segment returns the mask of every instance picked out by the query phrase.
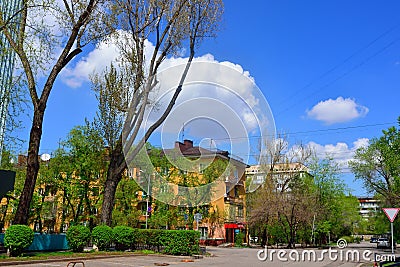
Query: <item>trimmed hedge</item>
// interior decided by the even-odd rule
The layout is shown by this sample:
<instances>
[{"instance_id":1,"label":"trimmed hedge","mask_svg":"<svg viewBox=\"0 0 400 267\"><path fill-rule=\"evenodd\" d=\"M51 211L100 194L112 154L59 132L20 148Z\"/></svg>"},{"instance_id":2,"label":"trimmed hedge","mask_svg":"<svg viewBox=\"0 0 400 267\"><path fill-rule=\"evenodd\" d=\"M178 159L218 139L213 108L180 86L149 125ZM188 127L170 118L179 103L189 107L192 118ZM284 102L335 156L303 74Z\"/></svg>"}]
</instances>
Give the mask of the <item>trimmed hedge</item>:
<instances>
[{"instance_id":1,"label":"trimmed hedge","mask_svg":"<svg viewBox=\"0 0 400 267\"><path fill-rule=\"evenodd\" d=\"M32 229L25 225L12 225L6 230L4 240L4 244L5 248L9 249L10 255L11 256L18 256L22 253L23 249L31 245L33 241L34 237L34 233Z\"/></svg>"},{"instance_id":2,"label":"trimmed hedge","mask_svg":"<svg viewBox=\"0 0 400 267\"><path fill-rule=\"evenodd\" d=\"M164 248L163 252L167 254L178 255L189 255L198 254L200 250L199 246L199 242L200 234L198 231L190 230L164 230L160 236L160 243Z\"/></svg>"},{"instance_id":3,"label":"trimmed hedge","mask_svg":"<svg viewBox=\"0 0 400 267\"><path fill-rule=\"evenodd\" d=\"M132 248L133 248L133 246L136 242L137 233L137 229L133 229L132 227L124 226L115 226L112 231L113 241L114 241L116 246L116 250L126 250Z\"/></svg>"},{"instance_id":4,"label":"trimmed hedge","mask_svg":"<svg viewBox=\"0 0 400 267\"><path fill-rule=\"evenodd\" d=\"M89 229L83 226L71 226L67 232L67 238L69 246L75 251L82 251L84 247L87 243L91 236L94 244L98 246L99 250L104 250L110 247L111 243L115 242L115 249L121 251L129 249L146 249L173 255L189 255L198 254L200 251L199 242L200 234L198 231L188 230L167 230L145 229L136 229L126 226L115 226L112 230L110 227L103 225L94 227L91 235Z\"/></svg>"},{"instance_id":5,"label":"trimmed hedge","mask_svg":"<svg viewBox=\"0 0 400 267\"><path fill-rule=\"evenodd\" d=\"M138 229L138 233L136 242L135 247L137 248L153 250L159 252L160 252L160 236L163 234L164 230L150 229Z\"/></svg>"},{"instance_id":6,"label":"trimmed hedge","mask_svg":"<svg viewBox=\"0 0 400 267\"><path fill-rule=\"evenodd\" d=\"M90 239L91 238L91 234L90 229L86 227L81 225L75 225L77 226L72 226L68 228L66 235L69 247L75 252L82 252L84 248L84 247Z\"/></svg>"},{"instance_id":7,"label":"trimmed hedge","mask_svg":"<svg viewBox=\"0 0 400 267\"><path fill-rule=\"evenodd\" d=\"M102 251L107 250L110 246L112 242L113 231L112 228L106 225L101 225L94 227L92 231L92 236L93 244L95 244L101 252Z\"/></svg>"}]
</instances>

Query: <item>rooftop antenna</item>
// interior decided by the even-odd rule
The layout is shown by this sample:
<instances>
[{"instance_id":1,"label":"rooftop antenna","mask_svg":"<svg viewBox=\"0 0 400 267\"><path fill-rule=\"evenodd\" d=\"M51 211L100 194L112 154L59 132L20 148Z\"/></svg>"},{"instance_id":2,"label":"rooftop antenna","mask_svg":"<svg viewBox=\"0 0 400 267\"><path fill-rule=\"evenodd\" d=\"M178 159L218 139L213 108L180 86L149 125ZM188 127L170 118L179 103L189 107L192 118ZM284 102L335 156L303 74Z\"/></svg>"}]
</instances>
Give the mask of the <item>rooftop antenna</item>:
<instances>
[{"instance_id":1,"label":"rooftop antenna","mask_svg":"<svg viewBox=\"0 0 400 267\"><path fill-rule=\"evenodd\" d=\"M181 139L182 143L184 140L185 132L184 134L185 130L185 123L183 123L182 132L182 141Z\"/></svg>"}]
</instances>

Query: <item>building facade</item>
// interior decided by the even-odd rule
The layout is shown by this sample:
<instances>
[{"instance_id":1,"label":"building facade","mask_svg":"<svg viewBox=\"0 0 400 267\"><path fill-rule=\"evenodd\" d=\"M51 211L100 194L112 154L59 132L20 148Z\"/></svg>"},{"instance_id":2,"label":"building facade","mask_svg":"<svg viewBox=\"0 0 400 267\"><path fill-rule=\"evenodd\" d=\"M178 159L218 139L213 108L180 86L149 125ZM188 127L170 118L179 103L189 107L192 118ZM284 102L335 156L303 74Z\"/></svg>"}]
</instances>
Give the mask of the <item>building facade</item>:
<instances>
[{"instance_id":1,"label":"building facade","mask_svg":"<svg viewBox=\"0 0 400 267\"><path fill-rule=\"evenodd\" d=\"M169 165L168 169L164 167L160 167L156 170L168 179L169 182L189 187L194 186L200 186L210 182L210 176L214 176L216 182L208 193L203 196L209 200L203 201L201 205L194 204L187 207L180 206L177 216L181 222L174 226L180 229L191 228L198 229L201 233L201 242L212 245L220 244L225 242L230 243L234 242L236 233L237 234L246 230L246 221L245 217L246 211L245 199L246 195L245 184L245 169L247 165L237 159L232 158L228 151L216 150L211 150L201 147L193 145L193 141L189 140L185 140L182 142L176 142L174 148L170 149L163 149L161 157L167 157L171 160L180 163ZM147 198L143 198L142 203L139 203L138 209L142 211L143 215L148 214L151 218L153 211L156 212L158 207L151 203L149 209L147 205ZM181 187L173 190L173 199L178 199L184 196L187 197L190 191L181 190L186 188ZM193 219L193 211L201 215L201 219L198 224ZM184 160L190 162L188 168L179 166ZM151 186L151 196L158 189ZM143 228L145 215L140 220ZM139 193L141 197L147 193Z\"/></svg>"},{"instance_id":2,"label":"building facade","mask_svg":"<svg viewBox=\"0 0 400 267\"><path fill-rule=\"evenodd\" d=\"M0 161L1 157L4 139L9 101L9 97L11 88L12 76L14 68L15 58L15 54L10 48L9 43L6 39L5 35L0 31L0 101ZM17 32L19 28L19 22L20 16L14 16L17 12L22 6L23 0L2 0L0 3L1 12L3 21L7 21L8 23L6 26L7 29L12 28L15 30L9 30L13 38L16 39ZM8 24L11 27L7 27Z\"/></svg>"},{"instance_id":3,"label":"building facade","mask_svg":"<svg viewBox=\"0 0 400 267\"><path fill-rule=\"evenodd\" d=\"M303 164L295 162L297 163L277 163L272 167L269 165L253 165L246 168L247 186L247 192L254 192L256 189L264 184L268 175L268 174L272 174L272 177L275 184L275 190L285 192L290 192L290 182L293 177L299 175L299 177L303 177L306 175L310 175L307 167Z\"/></svg>"},{"instance_id":4,"label":"building facade","mask_svg":"<svg viewBox=\"0 0 400 267\"><path fill-rule=\"evenodd\" d=\"M372 197L358 197L359 204L360 210L359 212L361 216L365 219L375 216L375 215L380 209L380 205L379 200L376 199Z\"/></svg>"}]
</instances>

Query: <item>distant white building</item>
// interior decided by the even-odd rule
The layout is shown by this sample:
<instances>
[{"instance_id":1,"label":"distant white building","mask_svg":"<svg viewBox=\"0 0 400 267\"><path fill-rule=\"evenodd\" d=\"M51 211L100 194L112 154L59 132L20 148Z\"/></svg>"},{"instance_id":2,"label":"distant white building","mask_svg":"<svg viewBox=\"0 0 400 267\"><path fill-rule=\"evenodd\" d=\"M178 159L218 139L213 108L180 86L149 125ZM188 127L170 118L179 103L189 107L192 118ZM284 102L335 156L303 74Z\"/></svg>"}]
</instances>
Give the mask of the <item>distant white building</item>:
<instances>
[{"instance_id":1,"label":"distant white building","mask_svg":"<svg viewBox=\"0 0 400 267\"><path fill-rule=\"evenodd\" d=\"M376 212L380 209L379 200L375 199L371 197L358 197L359 204L360 210L359 212L362 217L367 219L368 218L374 216Z\"/></svg>"},{"instance_id":2,"label":"distant white building","mask_svg":"<svg viewBox=\"0 0 400 267\"><path fill-rule=\"evenodd\" d=\"M273 170L273 177L276 184L276 189L279 191L290 191L289 183L295 174L298 174L301 178L304 175L309 175L309 169L304 165L300 163L280 163L274 165ZM253 191L264 183L266 179L267 175L271 170L271 166L265 165L252 165L246 169L246 176L248 193Z\"/></svg>"}]
</instances>

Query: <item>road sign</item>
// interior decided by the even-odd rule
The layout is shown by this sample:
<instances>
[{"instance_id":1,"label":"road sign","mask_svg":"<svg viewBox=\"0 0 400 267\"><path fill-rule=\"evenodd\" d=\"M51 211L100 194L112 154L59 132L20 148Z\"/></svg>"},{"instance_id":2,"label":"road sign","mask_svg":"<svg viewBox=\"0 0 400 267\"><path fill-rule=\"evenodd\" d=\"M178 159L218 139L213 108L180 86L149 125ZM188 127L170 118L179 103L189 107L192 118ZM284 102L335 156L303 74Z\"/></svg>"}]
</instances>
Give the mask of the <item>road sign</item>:
<instances>
[{"instance_id":1,"label":"road sign","mask_svg":"<svg viewBox=\"0 0 400 267\"><path fill-rule=\"evenodd\" d=\"M198 213L194 214L194 219L197 223L198 222L202 220L202 214Z\"/></svg>"},{"instance_id":2,"label":"road sign","mask_svg":"<svg viewBox=\"0 0 400 267\"><path fill-rule=\"evenodd\" d=\"M194 215L194 219L196 222L196 228L198 231L199 225L199 223L202 219L202 214L198 213L197 213L195 214Z\"/></svg>"},{"instance_id":3,"label":"road sign","mask_svg":"<svg viewBox=\"0 0 400 267\"><path fill-rule=\"evenodd\" d=\"M400 208L382 208L384 212L390 221L392 223L396 217L400 209Z\"/></svg>"}]
</instances>

